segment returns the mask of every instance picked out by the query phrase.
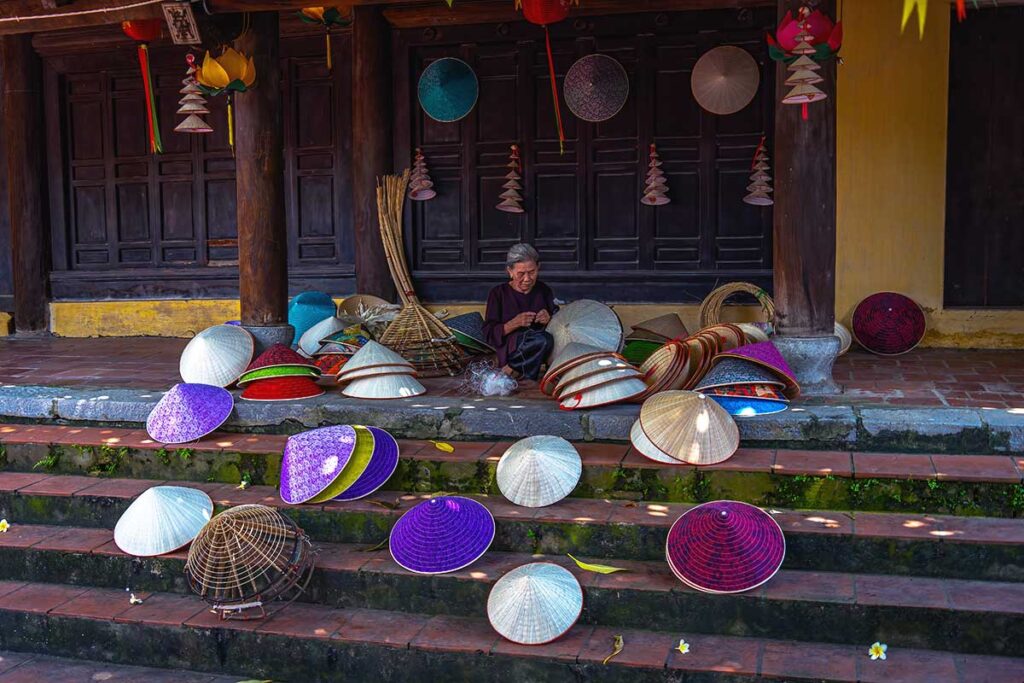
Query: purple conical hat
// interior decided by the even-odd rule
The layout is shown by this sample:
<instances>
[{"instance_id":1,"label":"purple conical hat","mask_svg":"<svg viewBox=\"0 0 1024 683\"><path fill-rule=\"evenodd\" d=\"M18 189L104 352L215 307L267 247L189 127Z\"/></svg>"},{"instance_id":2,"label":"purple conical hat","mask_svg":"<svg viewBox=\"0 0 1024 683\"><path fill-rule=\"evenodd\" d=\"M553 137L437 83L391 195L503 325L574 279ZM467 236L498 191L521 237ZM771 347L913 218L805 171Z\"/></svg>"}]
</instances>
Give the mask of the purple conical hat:
<instances>
[{"instance_id":1,"label":"purple conical hat","mask_svg":"<svg viewBox=\"0 0 1024 683\"><path fill-rule=\"evenodd\" d=\"M760 364L743 359L730 357L718 361L700 381L695 388L695 391L704 391L711 388L744 384L760 384L777 385L781 387L786 386L772 370Z\"/></svg>"},{"instance_id":2,"label":"purple conical hat","mask_svg":"<svg viewBox=\"0 0 1024 683\"><path fill-rule=\"evenodd\" d=\"M700 591L714 593L735 593L752 589L768 581L779 569L785 556L785 539L781 528L771 515L750 504L734 501L713 501L692 508L679 517L670 529L666 544L666 559L672 571L681 581Z\"/></svg>"},{"instance_id":3,"label":"purple conical hat","mask_svg":"<svg viewBox=\"0 0 1024 683\"><path fill-rule=\"evenodd\" d=\"M280 493L282 500L289 504L300 504L310 500L322 492L341 474L351 457L356 445L356 431L349 425L336 425L312 430L289 437L284 448L280 477Z\"/></svg>"},{"instance_id":4,"label":"purple conical hat","mask_svg":"<svg viewBox=\"0 0 1024 683\"><path fill-rule=\"evenodd\" d=\"M202 384L179 383L172 387L161 399L149 414L146 424L147 432L152 439L161 443L174 444L194 441L214 431L227 420L233 409L233 398L230 392L220 387Z\"/></svg>"},{"instance_id":5,"label":"purple conical hat","mask_svg":"<svg viewBox=\"0 0 1024 683\"><path fill-rule=\"evenodd\" d=\"M738 358L755 363L774 371L785 384L785 395L791 399L798 397L800 392L799 385L793 373L785 359L771 341L745 345L719 354L713 360L713 364L717 363L726 358Z\"/></svg>"},{"instance_id":6,"label":"purple conical hat","mask_svg":"<svg viewBox=\"0 0 1024 683\"><path fill-rule=\"evenodd\" d=\"M393 527L389 541L391 554L396 563L410 571L422 574L437 574L455 571L473 563L486 552L495 535L495 523L492 515L481 503L467 498L455 496L439 496L423 502L406 512Z\"/></svg>"},{"instance_id":7,"label":"purple conical hat","mask_svg":"<svg viewBox=\"0 0 1024 683\"><path fill-rule=\"evenodd\" d=\"M335 498L335 500L348 501L355 500L370 495L386 483L397 467L399 458L399 450L398 443L391 434L382 429L374 427L368 427L374 438L374 451L369 465L352 486Z\"/></svg>"}]
</instances>

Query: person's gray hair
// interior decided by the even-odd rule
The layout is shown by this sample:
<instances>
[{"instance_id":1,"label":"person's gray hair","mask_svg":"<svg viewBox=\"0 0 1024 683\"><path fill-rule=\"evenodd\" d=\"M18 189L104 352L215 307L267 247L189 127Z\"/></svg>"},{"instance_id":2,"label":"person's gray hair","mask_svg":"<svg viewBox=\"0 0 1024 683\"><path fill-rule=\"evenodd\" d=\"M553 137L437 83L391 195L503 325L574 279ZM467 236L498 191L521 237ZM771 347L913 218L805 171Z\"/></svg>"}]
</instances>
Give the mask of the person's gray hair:
<instances>
[{"instance_id":1,"label":"person's gray hair","mask_svg":"<svg viewBox=\"0 0 1024 683\"><path fill-rule=\"evenodd\" d=\"M512 246L507 253L506 260L506 268L511 268L520 263L532 262L539 264L540 260L538 251L532 245L525 243L519 243Z\"/></svg>"}]
</instances>

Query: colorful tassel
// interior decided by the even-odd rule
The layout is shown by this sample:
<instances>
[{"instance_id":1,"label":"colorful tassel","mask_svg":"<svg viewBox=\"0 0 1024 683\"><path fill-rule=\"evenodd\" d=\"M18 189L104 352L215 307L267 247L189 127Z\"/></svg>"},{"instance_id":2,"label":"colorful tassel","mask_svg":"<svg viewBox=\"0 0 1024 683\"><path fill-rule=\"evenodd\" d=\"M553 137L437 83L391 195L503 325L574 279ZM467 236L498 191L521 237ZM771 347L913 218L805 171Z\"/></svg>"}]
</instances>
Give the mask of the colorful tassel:
<instances>
[{"instance_id":1,"label":"colorful tassel","mask_svg":"<svg viewBox=\"0 0 1024 683\"><path fill-rule=\"evenodd\" d=\"M233 98L229 93L227 101L227 115L228 131L229 145L233 158L235 155L234 121L233 118Z\"/></svg>"},{"instance_id":2,"label":"colorful tassel","mask_svg":"<svg viewBox=\"0 0 1024 683\"><path fill-rule=\"evenodd\" d=\"M544 26L545 32L546 46L551 88L559 138L560 154L564 154L564 145L565 139L560 107L555 70L554 66L549 32L547 26Z\"/></svg>"},{"instance_id":3,"label":"colorful tassel","mask_svg":"<svg viewBox=\"0 0 1024 683\"><path fill-rule=\"evenodd\" d=\"M163 149L159 126L158 115L155 96L152 85L152 79L149 62L148 47L145 43L138 45L137 51L147 104L147 120L149 145L152 153L162 153Z\"/></svg>"}]
</instances>

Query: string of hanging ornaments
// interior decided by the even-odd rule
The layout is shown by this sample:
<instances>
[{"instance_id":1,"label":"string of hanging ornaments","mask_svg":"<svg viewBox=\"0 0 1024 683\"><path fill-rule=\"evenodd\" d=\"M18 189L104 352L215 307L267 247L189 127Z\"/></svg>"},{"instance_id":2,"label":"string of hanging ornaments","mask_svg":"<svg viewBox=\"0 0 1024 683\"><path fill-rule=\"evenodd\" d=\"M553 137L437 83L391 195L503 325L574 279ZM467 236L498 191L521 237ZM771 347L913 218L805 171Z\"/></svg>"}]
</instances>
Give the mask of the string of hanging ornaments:
<instances>
[{"instance_id":1,"label":"string of hanging ornaments","mask_svg":"<svg viewBox=\"0 0 1024 683\"><path fill-rule=\"evenodd\" d=\"M775 36L767 35L769 53L773 60L785 62L791 74L784 83L792 88L782 99L782 104L802 106L802 119L808 119L808 105L827 99L827 94L816 85L825 80L817 73L821 68L821 63L836 56L841 46L842 38L842 22L835 23L819 10L812 10L806 6L801 6L794 20L792 12L787 12L778 26Z\"/></svg>"},{"instance_id":2,"label":"string of hanging ornaments","mask_svg":"<svg viewBox=\"0 0 1024 683\"><path fill-rule=\"evenodd\" d=\"M578 0L515 0L516 9L522 9L524 17L528 22L542 26L545 32L545 40L551 89L558 134L560 153L564 153L565 136L560 109L560 99L558 90L548 25L567 19L571 5L578 5Z\"/></svg>"},{"instance_id":3,"label":"string of hanging ornaments","mask_svg":"<svg viewBox=\"0 0 1024 683\"><path fill-rule=\"evenodd\" d=\"M158 19L143 19L122 22L121 26L124 33L133 40L138 42L137 52L146 100L147 125L149 145L151 153L163 153L163 147L160 132L158 115L149 58L148 44L161 36L163 22Z\"/></svg>"},{"instance_id":4,"label":"string of hanging ornaments","mask_svg":"<svg viewBox=\"0 0 1024 683\"><path fill-rule=\"evenodd\" d=\"M178 101L180 106L176 114L187 117L175 127L174 131L181 133L204 134L213 132L213 128L201 117L210 113L206 99L202 97L202 91L196 80L195 75L197 71L194 55L188 54L185 59L188 66L186 78L182 80L183 86L178 93L184 96Z\"/></svg>"},{"instance_id":5,"label":"string of hanging ornaments","mask_svg":"<svg viewBox=\"0 0 1024 683\"><path fill-rule=\"evenodd\" d=\"M520 192L523 188L520 182L522 178L521 173L522 168L520 154L518 145L512 144L508 163L506 166L509 170L505 177L506 181L503 185L504 192L499 195L502 201L497 205L496 209L509 213L524 213L522 205L523 198Z\"/></svg>"},{"instance_id":6,"label":"string of hanging ornaments","mask_svg":"<svg viewBox=\"0 0 1024 683\"><path fill-rule=\"evenodd\" d=\"M667 196L668 189L665 175L661 168L662 163L656 149L656 145L652 143L649 149L649 169L645 180L646 184L641 202L646 205L657 206L668 204L671 200Z\"/></svg>"},{"instance_id":7,"label":"string of hanging ornaments","mask_svg":"<svg viewBox=\"0 0 1024 683\"><path fill-rule=\"evenodd\" d=\"M425 201L436 197L436 192L433 188L433 183L429 175L429 170L426 164L425 158L420 148L416 148L412 173L410 177L408 198L415 201Z\"/></svg>"},{"instance_id":8,"label":"string of hanging ornaments","mask_svg":"<svg viewBox=\"0 0 1024 683\"><path fill-rule=\"evenodd\" d=\"M773 191L771 184L771 177L768 172L770 168L768 162L769 158L765 143L765 137L762 137L754 155L751 169L754 173L750 176L751 184L746 188L749 193L742 199L745 203L757 206L771 206L774 202L770 195Z\"/></svg>"}]
</instances>

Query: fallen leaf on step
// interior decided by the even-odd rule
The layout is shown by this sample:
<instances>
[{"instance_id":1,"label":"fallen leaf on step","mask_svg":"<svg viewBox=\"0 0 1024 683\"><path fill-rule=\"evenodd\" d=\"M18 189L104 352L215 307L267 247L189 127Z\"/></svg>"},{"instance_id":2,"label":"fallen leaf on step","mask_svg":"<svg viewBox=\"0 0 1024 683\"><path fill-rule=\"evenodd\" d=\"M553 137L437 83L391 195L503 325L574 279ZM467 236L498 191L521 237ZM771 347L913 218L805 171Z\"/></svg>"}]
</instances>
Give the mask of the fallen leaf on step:
<instances>
[{"instance_id":1,"label":"fallen leaf on step","mask_svg":"<svg viewBox=\"0 0 1024 683\"><path fill-rule=\"evenodd\" d=\"M628 571L628 569L605 565L584 563L570 554L566 555L575 562L578 567L586 571L594 572L602 574L609 574L621 571Z\"/></svg>"},{"instance_id":2,"label":"fallen leaf on step","mask_svg":"<svg viewBox=\"0 0 1024 683\"><path fill-rule=\"evenodd\" d=\"M616 635L614 638L613 647L613 651L603 660L602 664L605 665L614 657L621 653L624 647L624 641L622 635Z\"/></svg>"},{"instance_id":3,"label":"fallen leaf on step","mask_svg":"<svg viewBox=\"0 0 1024 683\"><path fill-rule=\"evenodd\" d=\"M432 443L437 450L448 453L453 453L455 449L452 445L446 442L436 441L431 440L430 443Z\"/></svg>"}]
</instances>

